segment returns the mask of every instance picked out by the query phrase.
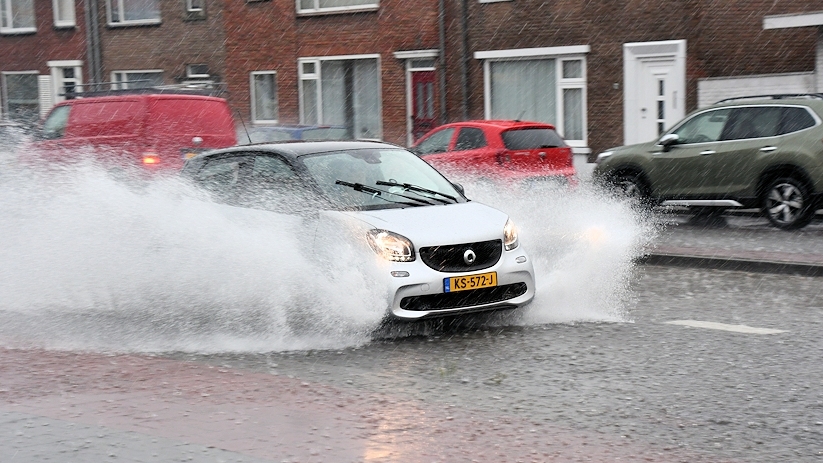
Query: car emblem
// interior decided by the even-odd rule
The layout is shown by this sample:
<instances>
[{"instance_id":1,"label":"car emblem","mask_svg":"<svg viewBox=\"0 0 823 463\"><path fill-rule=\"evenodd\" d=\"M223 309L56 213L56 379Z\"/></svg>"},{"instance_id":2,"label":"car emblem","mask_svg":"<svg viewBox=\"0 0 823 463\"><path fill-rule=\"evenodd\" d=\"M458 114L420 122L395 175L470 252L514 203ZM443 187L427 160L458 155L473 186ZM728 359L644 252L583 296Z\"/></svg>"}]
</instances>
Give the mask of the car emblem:
<instances>
[{"instance_id":1,"label":"car emblem","mask_svg":"<svg viewBox=\"0 0 823 463\"><path fill-rule=\"evenodd\" d=\"M475 253L472 249L467 249L464 253L463 257L464 261L467 265L471 265L476 261L476 257L477 257Z\"/></svg>"}]
</instances>

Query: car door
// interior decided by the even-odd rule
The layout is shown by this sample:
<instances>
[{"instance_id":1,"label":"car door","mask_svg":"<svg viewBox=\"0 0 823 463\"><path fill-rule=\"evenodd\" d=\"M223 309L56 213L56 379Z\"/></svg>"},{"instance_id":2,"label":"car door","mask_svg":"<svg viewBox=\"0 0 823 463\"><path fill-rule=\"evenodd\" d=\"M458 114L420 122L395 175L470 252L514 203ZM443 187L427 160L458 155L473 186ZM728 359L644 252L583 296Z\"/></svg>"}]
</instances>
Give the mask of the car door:
<instances>
[{"instance_id":1,"label":"car door","mask_svg":"<svg viewBox=\"0 0 823 463\"><path fill-rule=\"evenodd\" d=\"M707 177L711 168L711 155L716 153L718 141L731 111L728 107L695 114L667 134L677 134L678 140L667 149L662 148L652 154L649 170L649 178L656 195L667 198L699 196L707 192Z\"/></svg>"},{"instance_id":2,"label":"car door","mask_svg":"<svg viewBox=\"0 0 823 463\"><path fill-rule=\"evenodd\" d=\"M715 153L707 157L708 165L706 184L706 193L716 196L733 195L755 184L759 175L758 162L759 158L770 155L778 149L778 138L783 110L781 106L756 106L735 108L731 113L727 124L722 133Z\"/></svg>"}]
</instances>

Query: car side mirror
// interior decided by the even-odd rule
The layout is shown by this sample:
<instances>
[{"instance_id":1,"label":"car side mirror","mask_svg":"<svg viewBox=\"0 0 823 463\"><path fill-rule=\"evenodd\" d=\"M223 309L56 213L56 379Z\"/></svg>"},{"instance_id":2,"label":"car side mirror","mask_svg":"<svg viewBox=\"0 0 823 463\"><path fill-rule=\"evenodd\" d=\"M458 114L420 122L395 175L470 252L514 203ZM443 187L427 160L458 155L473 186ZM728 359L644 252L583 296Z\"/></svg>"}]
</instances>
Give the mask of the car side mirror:
<instances>
[{"instance_id":1,"label":"car side mirror","mask_svg":"<svg viewBox=\"0 0 823 463\"><path fill-rule=\"evenodd\" d=\"M658 142L658 145L663 145L663 151L667 152L671 150L672 146L679 141L679 135L672 133L664 135Z\"/></svg>"},{"instance_id":2,"label":"car side mirror","mask_svg":"<svg viewBox=\"0 0 823 463\"><path fill-rule=\"evenodd\" d=\"M457 183L451 183L460 194L465 196L465 190L463 186L461 184Z\"/></svg>"}]
</instances>

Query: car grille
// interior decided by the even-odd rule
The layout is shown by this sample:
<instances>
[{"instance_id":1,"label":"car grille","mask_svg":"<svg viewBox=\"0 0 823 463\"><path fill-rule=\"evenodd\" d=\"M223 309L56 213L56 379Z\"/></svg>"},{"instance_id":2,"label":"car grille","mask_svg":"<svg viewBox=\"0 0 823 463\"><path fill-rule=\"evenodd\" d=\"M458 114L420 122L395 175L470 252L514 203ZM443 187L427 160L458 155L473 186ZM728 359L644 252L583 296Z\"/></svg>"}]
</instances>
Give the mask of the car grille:
<instances>
[{"instance_id":1,"label":"car grille","mask_svg":"<svg viewBox=\"0 0 823 463\"><path fill-rule=\"evenodd\" d=\"M406 297L401 300L400 305L402 309L413 311L422 311L456 309L501 302L526 294L527 286L524 282L494 287L448 293Z\"/></svg>"},{"instance_id":2,"label":"car grille","mask_svg":"<svg viewBox=\"0 0 823 463\"><path fill-rule=\"evenodd\" d=\"M497 263L502 253L502 240L492 240L482 242L451 245L423 247L419 251L422 260L426 265L435 270L445 272L461 272L478 270L490 267ZM475 260L470 264L465 263L464 256L469 249L475 253Z\"/></svg>"}]
</instances>

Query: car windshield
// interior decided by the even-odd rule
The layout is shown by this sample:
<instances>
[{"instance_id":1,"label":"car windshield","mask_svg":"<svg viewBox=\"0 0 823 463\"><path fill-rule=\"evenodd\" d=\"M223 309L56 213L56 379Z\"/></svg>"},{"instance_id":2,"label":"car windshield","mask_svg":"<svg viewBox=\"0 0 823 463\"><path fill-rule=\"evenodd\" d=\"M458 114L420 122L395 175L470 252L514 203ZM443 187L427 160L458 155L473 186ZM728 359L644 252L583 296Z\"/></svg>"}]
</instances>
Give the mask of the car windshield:
<instances>
[{"instance_id":1,"label":"car windshield","mask_svg":"<svg viewBox=\"0 0 823 463\"><path fill-rule=\"evenodd\" d=\"M451 183L432 167L408 151L401 149L358 149L354 150L337 151L301 157L301 161L309 174L322 192L339 207L346 208L369 209L441 204L467 201Z\"/></svg>"}]
</instances>

